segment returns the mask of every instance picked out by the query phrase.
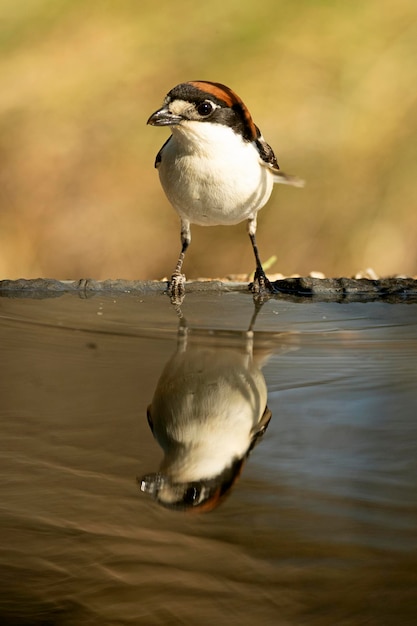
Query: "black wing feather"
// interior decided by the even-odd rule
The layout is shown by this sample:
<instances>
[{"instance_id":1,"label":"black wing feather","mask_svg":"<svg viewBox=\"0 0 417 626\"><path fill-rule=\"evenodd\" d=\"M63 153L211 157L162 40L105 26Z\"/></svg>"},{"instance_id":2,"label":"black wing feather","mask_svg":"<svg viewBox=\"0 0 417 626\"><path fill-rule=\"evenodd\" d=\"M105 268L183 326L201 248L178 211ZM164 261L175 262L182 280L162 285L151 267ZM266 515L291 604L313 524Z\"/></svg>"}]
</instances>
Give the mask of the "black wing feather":
<instances>
[{"instance_id":1,"label":"black wing feather","mask_svg":"<svg viewBox=\"0 0 417 626\"><path fill-rule=\"evenodd\" d=\"M266 142L258 128L259 136L255 139L255 143L259 152L261 159L271 167L274 169L278 170L280 169L274 152L270 145Z\"/></svg>"},{"instance_id":2,"label":"black wing feather","mask_svg":"<svg viewBox=\"0 0 417 626\"><path fill-rule=\"evenodd\" d=\"M170 135L170 136L163 145L156 156L154 166L157 169L162 160L162 154L164 149L168 143L172 138L172 135Z\"/></svg>"}]
</instances>

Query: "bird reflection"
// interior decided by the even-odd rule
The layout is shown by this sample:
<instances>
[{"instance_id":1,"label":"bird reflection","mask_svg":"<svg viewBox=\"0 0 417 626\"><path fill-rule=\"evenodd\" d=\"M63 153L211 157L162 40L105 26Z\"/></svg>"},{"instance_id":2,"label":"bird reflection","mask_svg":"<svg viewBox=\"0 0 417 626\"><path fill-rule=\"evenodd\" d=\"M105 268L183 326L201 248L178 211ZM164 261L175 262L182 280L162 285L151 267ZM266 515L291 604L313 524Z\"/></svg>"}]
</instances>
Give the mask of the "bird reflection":
<instances>
[{"instance_id":1,"label":"bird reflection","mask_svg":"<svg viewBox=\"0 0 417 626\"><path fill-rule=\"evenodd\" d=\"M240 473L246 459L259 439L264 433L272 416L267 406L267 389L264 377L254 357L253 348L253 325L256 318L256 312L246 333L231 332L221 337L213 331L205 333L189 330L183 316L180 320L177 349L163 370L147 413L149 425L155 438L165 453L158 473L147 474L138 480L141 491L151 495L160 505L176 510L202 512L211 510L218 506L228 494Z\"/></svg>"}]
</instances>

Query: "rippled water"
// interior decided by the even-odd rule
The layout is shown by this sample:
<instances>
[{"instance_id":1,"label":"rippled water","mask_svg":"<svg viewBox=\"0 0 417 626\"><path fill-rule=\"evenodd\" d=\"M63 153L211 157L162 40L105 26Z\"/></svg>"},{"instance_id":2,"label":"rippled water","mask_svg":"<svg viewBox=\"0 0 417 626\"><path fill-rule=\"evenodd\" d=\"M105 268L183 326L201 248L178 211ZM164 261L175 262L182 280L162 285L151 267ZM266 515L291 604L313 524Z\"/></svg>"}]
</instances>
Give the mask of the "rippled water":
<instances>
[{"instance_id":1,"label":"rippled water","mask_svg":"<svg viewBox=\"0 0 417 626\"><path fill-rule=\"evenodd\" d=\"M0 411L1 422L0 575L0 624L73 626L142 624L241 625L413 625L417 623L417 304L287 302L279 299L264 303L255 322L253 338L247 332L255 309L251 297L245 294L188 294L184 303L181 333L176 312L163 295L78 298L72 294L53 299L0 299ZM198 514L194 501L205 495L195 486L215 456L219 471L235 440L230 435L232 413L238 441L250 440L244 416L252 414L255 424L264 411L262 384L266 383L271 421L241 470L240 476L216 509ZM163 440L167 421L174 431L179 418L191 451L177 470L168 444L169 463L158 473L165 454L152 433L146 415L151 403L150 420ZM154 475L175 491L169 502L184 498L192 512L158 505L155 489L140 491L141 478ZM159 394L168 393L164 407L179 407L179 417L160 418ZM196 417L189 408L209 403L212 416L203 421L203 407ZM188 495L177 486L186 474ZM216 481L208 481L207 494L215 493ZM195 443L205 427L203 441Z\"/></svg>"}]
</instances>

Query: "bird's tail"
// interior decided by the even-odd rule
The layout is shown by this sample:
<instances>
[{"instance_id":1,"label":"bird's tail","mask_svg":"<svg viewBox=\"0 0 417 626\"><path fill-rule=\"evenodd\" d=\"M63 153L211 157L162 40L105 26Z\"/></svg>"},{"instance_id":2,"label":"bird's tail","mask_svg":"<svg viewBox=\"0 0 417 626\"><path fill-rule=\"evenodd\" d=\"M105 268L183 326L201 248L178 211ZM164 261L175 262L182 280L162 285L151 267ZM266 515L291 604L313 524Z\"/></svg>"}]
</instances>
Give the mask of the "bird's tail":
<instances>
[{"instance_id":1,"label":"bird's tail","mask_svg":"<svg viewBox=\"0 0 417 626\"><path fill-rule=\"evenodd\" d=\"M295 176L286 174L280 170L275 170L275 168L273 172L274 178L274 183L291 185L297 187L304 187L306 181Z\"/></svg>"}]
</instances>

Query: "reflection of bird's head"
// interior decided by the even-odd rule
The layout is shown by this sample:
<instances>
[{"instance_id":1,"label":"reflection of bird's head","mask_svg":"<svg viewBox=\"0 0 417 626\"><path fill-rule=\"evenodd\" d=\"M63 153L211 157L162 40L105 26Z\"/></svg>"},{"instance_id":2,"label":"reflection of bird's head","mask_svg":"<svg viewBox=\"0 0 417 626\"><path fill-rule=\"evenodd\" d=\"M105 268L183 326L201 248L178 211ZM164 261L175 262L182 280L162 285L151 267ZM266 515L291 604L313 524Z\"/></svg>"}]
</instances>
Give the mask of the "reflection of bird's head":
<instances>
[{"instance_id":1,"label":"reflection of bird's head","mask_svg":"<svg viewBox=\"0 0 417 626\"><path fill-rule=\"evenodd\" d=\"M210 478L197 478L184 481L175 481L168 473L160 472L145 475L138 481L141 491L150 495L162 506L179 511L206 512L213 510L227 497L241 472L246 459L264 433L269 423L271 416L270 410L266 407L261 419L252 430L248 448L242 457L233 459L218 475ZM198 464L195 469L198 475ZM225 459L226 463L231 459Z\"/></svg>"},{"instance_id":2,"label":"reflection of bird's head","mask_svg":"<svg viewBox=\"0 0 417 626\"><path fill-rule=\"evenodd\" d=\"M168 476L161 473L148 474L142 477L139 481L141 491L148 493L161 505L167 508L180 511L205 512L213 510L226 498L239 475L243 466L245 459L239 459L219 475L211 479L181 483L172 482Z\"/></svg>"}]
</instances>

